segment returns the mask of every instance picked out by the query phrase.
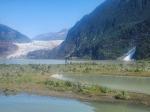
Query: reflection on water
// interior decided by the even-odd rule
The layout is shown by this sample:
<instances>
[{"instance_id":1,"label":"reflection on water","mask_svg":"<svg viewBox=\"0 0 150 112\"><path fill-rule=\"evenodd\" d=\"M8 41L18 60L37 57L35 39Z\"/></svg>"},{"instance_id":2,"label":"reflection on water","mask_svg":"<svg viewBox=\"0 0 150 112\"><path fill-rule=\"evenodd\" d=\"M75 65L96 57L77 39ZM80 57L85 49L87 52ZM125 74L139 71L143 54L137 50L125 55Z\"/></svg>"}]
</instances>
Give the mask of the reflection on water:
<instances>
[{"instance_id":1,"label":"reflection on water","mask_svg":"<svg viewBox=\"0 0 150 112\"><path fill-rule=\"evenodd\" d=\"M110 88L115 89L130 91L134 92L138 92L143 93L150 94L150 77L143 77L121 76L111 76L110 74L110 76L89 74L63 74L64 78L62 78L67 80L74 81L79 81L87 83L99 85Z\"/></svg>"},{"instance_id":2,"label":"reflection on water","mask_svg":"<svg viewBox=\"0 0 150 112\"><path fill-rule=\"evenodd\" d=\"M17 95L15 96L0 96L0 112L78 112L93 112L93 108L88 105L85 103L80 102L76 100L66 99L62 99L51 97L45 97L30 95Z\"/></svg>"},{"instance_id":3,"label":"reflection on water","mask_svg":"<svg viewBox=\"0 0 150 112\"><path fill-rule=\"evenodd\" d=\"M124 104L106 103L98 102L100 103L92 102L81 102L76 100L70 99L61 98L49 97L45 97L32 95L22 94L23 95L9 96L0 96L0 112L150 112L150 108L145 106L139 105Z\"/></svg>"}]
</instances>

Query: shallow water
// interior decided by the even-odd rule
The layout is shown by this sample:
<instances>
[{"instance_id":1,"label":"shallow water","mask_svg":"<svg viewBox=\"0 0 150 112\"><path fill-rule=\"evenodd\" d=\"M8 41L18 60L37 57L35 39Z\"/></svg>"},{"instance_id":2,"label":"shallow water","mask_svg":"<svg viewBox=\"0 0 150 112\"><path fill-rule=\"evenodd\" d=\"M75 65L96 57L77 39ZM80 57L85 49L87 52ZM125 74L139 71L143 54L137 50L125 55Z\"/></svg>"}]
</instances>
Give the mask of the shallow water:
<instances>
[{"instance_id":1,"label":"shallow water","mask_svg":"<svg viewBox=\"0 0 150 112\"><path fill-rule=\"evenodd\" d=\"M108 75L110 76L102 75L86 74L63 74L63 80L68 80L78 82L94 84L110 88L115 89L123 90L127 91L143 93L148 94L150 94L150 77L142 77L126 76L116 76Z\"/></svg>"},{"instance_id":2,"label":"shallow water","mask_svg":"<svg viewBox=\"0 0 150 112\"><path fill-rule=\"evenodd\" d=\"M21 94L23 95L9 96L0 96L0 112L76 112L77 109L78 111L79 112L93 112L93 108L85 103L80 102L76 100L66 99L50 97L44 97L31 95Z\"/></svg>"},{"instance_id":3,"label":"shallow water","mask_svg":"<svg viewBox=\"0 0 150 112\"><path fill-rule=\"evenodd\" d=\"M65 64L65 60L61 60L47 59L0 59L0 64L19 64L23 65L30 64Z\"/></svg>"},{"instance_id":4,"label":"shallow water","mask_svg":"<svg viewBox=\"0 0 150 112\"><path fill-rule=\"evenodd\" d=\"M23 64L21 65L28 64L65 64L65 60L53 59L0 59L0 64ZM115 64L116 62L117 64L120 63L125 63L127 62L117 61L113 60L115 61L109 60L96 60L92 61L88 60L68 60L67 63L104 63L102 64L106 63L104 64L113 63Z\"/></svg>"},{"instance_id":5,"label":"shallow water","mask_svg":"<svg viewBox=\"0 0 150 112\"><path fill-rule=\"evenodd\" d=\"M109 103L103 102L105 103L102 102L100 103L90 103L92 104L90 105L94 107L94 112L149 112L150 110L150 108L146 106L136 105L129 104L125 103L121 104L117 103Z\"/></svg>"},{"instance_id":6,"label":"shallow water","mask_svg":"<svg viewBox=\"0 0 150 112\"><path fill-rule=\"evenodd\" d=\"M150 112L150 108L145 106L137 105L121 104L109 103L105 103L87 102L83 102L72 99L68 99L51 97L37 96L33 95L21 94L22 95L10 96L0 96L0 111L3 112Z\"/></svg>"}]
</instances>

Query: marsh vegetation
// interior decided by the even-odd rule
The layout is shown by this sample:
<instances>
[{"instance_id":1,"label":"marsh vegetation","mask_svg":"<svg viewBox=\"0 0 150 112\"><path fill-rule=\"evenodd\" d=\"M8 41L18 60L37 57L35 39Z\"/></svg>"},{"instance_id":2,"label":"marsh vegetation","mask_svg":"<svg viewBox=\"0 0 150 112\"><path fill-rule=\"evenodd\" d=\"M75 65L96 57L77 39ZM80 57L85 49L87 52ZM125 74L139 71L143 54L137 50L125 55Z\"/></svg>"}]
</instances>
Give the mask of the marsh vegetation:
<instances>
[{"instance_id":1,"label":"marsh vegetation","mask_svg":"<svg viewBox=\"0 0 150 112\"><path fill-rule=\"evenodd\" d=\"M83 73L84 76L85 74L84 73L91 73L99 75L103 74L108 75L112 74L118 76L122 75L133 76L145 76L149 77L150 73L150 62L146 61L139 61L141 62L133 63L127 63L123 64L117 63L103 63L99 64L91 63L85 63L79 64L81 63L75 64L71 63L66 65L31 65L33 64L27 65L11 65L1 64L0 67L0 90L5 93L7 94L12 93L24 92L44 94L48 95L52 95L51 92L54 91L61 94L63 93L72 94L71 97L75 96L73 95L78 95L75 97L84 97L81 99L91 99L95 100L95 99L99 100L103 98L104 96L108 97L112 99L117 99L133 101L137 102L141 102L145 104L150 104L149 99L150 99L149 95L140 94L136 93L132 93L127 91L119 90L112 89L100 86L100 85L77 82L65 81L60 80L50 77L54 74L59 73Z\"/></svg>"}]
</instances>

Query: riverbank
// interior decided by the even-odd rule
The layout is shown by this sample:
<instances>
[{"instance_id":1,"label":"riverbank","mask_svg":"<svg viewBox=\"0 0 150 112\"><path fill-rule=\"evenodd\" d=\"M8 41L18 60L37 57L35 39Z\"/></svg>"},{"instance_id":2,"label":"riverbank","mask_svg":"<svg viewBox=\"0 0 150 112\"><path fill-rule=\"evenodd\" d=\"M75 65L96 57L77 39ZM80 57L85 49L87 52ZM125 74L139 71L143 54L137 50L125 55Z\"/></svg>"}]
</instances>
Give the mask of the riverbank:
<instances>
[{"instance_id":1,"label":"riverbank","mask_svg":"<svg viewBox=\"0 0 150 112\"><path fill-rule=\"evenodd\" d=\"M74 98L82 100L95 101L101 101L118 102L122 102L139 103L143 104L148 105L150 106L150 96L145 94L141 94L128 92L125 91L113 90L96 85L80 84L82 83L77 82L75 83L67 81L63 81L57 80L51 77L53 74L58 73L78 73L76 72L86 73L93 72L98 74L103 72L100 70L106 71L106 68L110 68L107 70L107 74L110 74L113 70L117 75L117 71L128 73L126 71L133 70L129 72L132 73L138 73L138 77L140 73L143 74L139 76L144 76L145 73L149 74L149 69L146 68L150 67L146 63L142 64L142 68L137 68L141 65L131 65L127 67L132 67L127 70L126 70L127 64L125 67L121 67L123 69L117 69L121 66L120 65L116 65L114 66L110 65L96 64L71 64L64 66L66 65L0 65L0 90L7 95L11 94L20 93L26 93L43 95L50 96L56 96L63 97ZM135 68L141 69L135 72ZM128 74L129 76L132 74ZM150 75L145 75L148 76Z\"/></svg>"},{"instance_id":2,"label":"riverbank","mask_svg":"<svg viewBox=\"0 0 150 112\"><path fill-rule=\"evenodd\" d=\"M137 76L150 77L150 61L141 61L129 62L115 61L117 62L112 61L111 63L111 61L109 62L105 61L100 63L93 61L94 62L90 61L92 62L82 63L83 64L77 63L75 64L70 62L70 64L67 64L65 68L63 66L59 66L62 71L66 73L66 72L69 73L89 73L101 75L108 75L112 74L110 75L123 76Z\"/></svg>"},{"instance_id":3,"label":"riverbank","mask_svg":"<svg viewBox=\"0 0 150 112\"><path fill-rule=\"evenodd\" d=\"M1 85L0 90L1 94L3 94L7 96L12 95L21 94L19 93L24 93L43 96L50 96L55 97L66 98L77 99L86 102L106 102L121 103L136 104L140 104L148 106L150 106L150 96L145 94L135 93L128 92L122 91L118 91L110 90L109 88L109 92L107 89L103 91L104 92L95 89L95 90L93 89L95 86L88 88L87 87L87 92L85 88L80 88L80 91L74 90L73 90L70 88L65 89L61 87L48 87L44 85L40 84L22 84L18 85L12 84L14 85ZM97 88L102 89L101 87L97 87L96 85ZM85 91L82 90L85 89Z\"/></svg>"},{"instance_id":4,"label":"riverbank","mask_svg":"<svg viewBox=\"0 0 150 112\"><path fill-rule=\"evenodd\" d=\"M7 66L8 64L10 69L13 66L11 65L21 66L22 68L27 67L29 67L33 69L39 69L37 70L45 73L47 72L55 74L56 73L69 73L86 74L88 73L100 75L104 75L129 76L135 76L146 77L150 77L150 61L139 61L131 62L115 61L87 61L73 60L66 62L69 64L65 64L65 60L27 60L22 59L18 60L2 60L0 67L6 67L5 63L7 63Z\"/></svg>"}]
</instances>

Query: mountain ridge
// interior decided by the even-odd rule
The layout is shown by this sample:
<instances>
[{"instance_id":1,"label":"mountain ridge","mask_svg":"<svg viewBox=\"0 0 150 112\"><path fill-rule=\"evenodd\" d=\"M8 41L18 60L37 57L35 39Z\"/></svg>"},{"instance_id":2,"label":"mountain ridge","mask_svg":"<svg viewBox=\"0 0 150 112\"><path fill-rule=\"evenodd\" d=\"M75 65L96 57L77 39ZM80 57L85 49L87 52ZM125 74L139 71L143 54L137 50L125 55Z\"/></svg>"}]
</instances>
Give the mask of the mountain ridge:
<instances>
[{"instance_id":1,"label":"mountain ridge","mask_svg":"<svg viewBox=\"0 0 150 112\"><path fill-rule=\"evenodd\" d=\"M5 25L1 24L0 25L0 57L5 57L10 54L16 51L17 50L17 46L13 43L27 43L31 41L28 37L13 29Z\"/></svg>"},{"instance_id":2,"label":"mountain ridge","mask_svg":"<svg viewBox=\"0 0 150 112\"><path fill-rule=\"evenodd\" d=\"M66 56L73 57L87 58L96 59L116 59L124 54L134 47L138 47L135 55L136 59L142 59L149 58L150 56L150 49L149 51L150 45L149 46L150 40L150 23L149 25L150 19L150 1L146 0L106 0L105 2L98 7L91 13L90 14L83 17L74 27L69 30L67 37L63 44L61 45L56 54L54 57L63 57L65 58Z\"/></svg>"},{"instance_id":3,"label":"mountain ridge","mask_svg":"<svg viewBox=\"0 0 150 112\"><path fill-rule=\"evenodd\" d=\"M55 40L65 40L66 37L68 32L68 29L62 29L61 31L57 32L53 32L42 34L39 35L33 38L33 40L40 40L44 41Z\"/></svg>"},{"instance_id":4,"label":"mountain ridge","mask_svg":"<svg viewBox=\"0 0 150 112\"><path fill-rule=\"evenodd\" d=\"M23 34L22 34L16 30L13 29L5 25L1 24L0 25L0 41L2 41L7 42L5 41L10 42L30 42L31 41L28 37Z\"/></svg>"}]
</instances>

